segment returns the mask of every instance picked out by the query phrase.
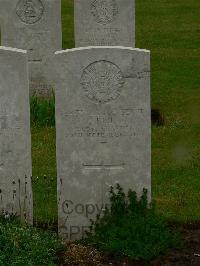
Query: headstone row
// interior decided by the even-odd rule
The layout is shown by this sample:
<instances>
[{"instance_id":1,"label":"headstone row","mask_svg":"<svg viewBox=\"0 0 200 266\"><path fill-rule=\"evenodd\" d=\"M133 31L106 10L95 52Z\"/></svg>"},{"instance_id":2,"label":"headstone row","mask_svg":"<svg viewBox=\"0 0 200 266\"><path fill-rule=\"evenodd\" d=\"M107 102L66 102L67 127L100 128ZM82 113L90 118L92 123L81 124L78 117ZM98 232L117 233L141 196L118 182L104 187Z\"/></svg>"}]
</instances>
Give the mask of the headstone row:
<instances>
[{"instance_id":1,"label":"headstone row","mask_svg":"<svg viewBox=\"0 0 200 266\"><path fill-rule=\"evenodd\" d=\"M56 106L57 160L58 212L58 218L59 232L62 238L72 240L81 238L90 225L90 219L94 219L98 213L102 213L109 202L109 187L119 183L126 191L131 188L140 195L144 187L148 189L150 199L151 187L151 132L150 109L150 51L128 47L134 45L134 1L128 0L75 0L75 17L76 45L86 47L54 52L60 49L61 36L60 31L60 1L34 0L0 0L0 4L4 4L6 12L3 16L2 37L3 44L19 46L27 51L10 48L0 47L0 135L1 139L0 148L1 155L0 160L0 199L2 212L15 213L22 219L32 223L31 161L30 120L28 78L28 66L30 85L37 84L52 84L55 90Z\"/></svg>"},{"instance_id":2,"label":"headstone row","mask_svg":"<svg viewBox=\"0 0 200 266\"><path fill-rule=\"evenodd\" d=\"M0 0L0 15L1 43L3 46L14 47L28 51L29 74L30 90L31 94L36 93L45 96L50 95L53 89L53 81L54 73L53 62L54 52L62 49L61 7L61 0ZM135 27L134 0L75 0L75 39L76 47L95 46L122 46L135 47Z\"/></svg>"}]
</instances>

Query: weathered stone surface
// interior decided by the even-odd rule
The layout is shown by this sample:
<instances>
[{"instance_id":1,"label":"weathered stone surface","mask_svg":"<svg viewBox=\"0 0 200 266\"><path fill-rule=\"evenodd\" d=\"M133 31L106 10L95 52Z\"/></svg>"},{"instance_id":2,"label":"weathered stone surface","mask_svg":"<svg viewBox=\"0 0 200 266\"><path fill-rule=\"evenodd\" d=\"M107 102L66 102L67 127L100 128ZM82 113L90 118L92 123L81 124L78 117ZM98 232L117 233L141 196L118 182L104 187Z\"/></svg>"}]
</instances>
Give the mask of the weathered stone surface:
<instances>
[{"instance_id":1,"label":"weathered stone surface","mask_svg":"<svg viewBox=\"0 0 200 266\"><path fill-rule=\"evenodd\" d=\"M135 47L135 0L75 0L75 41L76 47L97 46L120 46Z\"/></svg>"},{"instance_id":2,"label":"weathered stone surface","mask_svg":"<svg viewBox=\"0 0 200 266\"><path fill-rule=\"evenodd\" d=\"M27 57L26 51L9 48L0 47L0 213L8 215L15 214L23 221L26 221L31 224L32 222L32 205L31 168L31 143L30 124L29 95L28 80Z\"/></svg>"},{"instance_id":3,"label":"weathered stone surface","mask_svg":"<svg viewBox=\"0 0 200 266\"><path fill-rule=\"evenodd\" d=\"M52 79L54 71L52 67L53 55L55 51L60 50L62 46L61 37L61 0L0 0L0 5L2 36L2 45L12 47L28 50L29 72L30 88L32 93L36 92L43 95L48 94L52 91Z\"/></svg>"},{"instance_id":4,"label":"weathered stone surface","mask_svg":"<svg viewBox=\"0 0 200 266\"><path fill-rule=\"evenodd\" d=\"M89 219L95 218L96 214L102 211L109 202L108 193L110 185L120 184L126 191L131 188L141 194L142 188L148 188L150 198L151 188L151 142L150 97L150 53L146 50L118 47L89 47L56 52L56 61L57 77L55 86L56 90L57 149L57 155L59 214L59 232L62 237L68 239L79 239L89 224Z\"/></svg>"}]
</instances>

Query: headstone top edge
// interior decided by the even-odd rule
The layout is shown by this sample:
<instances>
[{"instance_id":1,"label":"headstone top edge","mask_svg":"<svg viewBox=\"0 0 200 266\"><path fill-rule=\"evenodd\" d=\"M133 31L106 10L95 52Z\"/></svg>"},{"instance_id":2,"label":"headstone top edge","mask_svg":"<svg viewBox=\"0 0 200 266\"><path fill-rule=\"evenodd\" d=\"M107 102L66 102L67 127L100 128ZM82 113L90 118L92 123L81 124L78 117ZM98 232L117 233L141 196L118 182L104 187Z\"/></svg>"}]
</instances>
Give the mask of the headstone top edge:
<instances>
[{"instance_id":1,"label":"headstone top edge","mask_svg":"<svg viewBox=\"0 0 200 266\"><path fill-rule=\"evenodd\" d=\"M8 51L20 53L27 54L27 51L25 50L20 49L16 48L1 46L0 45L0 50Z\"/></svg>"},{"instance_id":2,"label":"headstone top edge","mask_svg":"<svg viewBox=\"0 0 200 266\"><path fill-rule=\"evenodd\" d=\"M125 50L136 51L141 52L150 53L150 50L137 48L121 46L89 46L85 47L81 47L69 49L58 51L55 52L55 55L66 53L72 52L85 50L100 49L108 49L112 50L117 49Z\"/></svg>"}]
</instances>

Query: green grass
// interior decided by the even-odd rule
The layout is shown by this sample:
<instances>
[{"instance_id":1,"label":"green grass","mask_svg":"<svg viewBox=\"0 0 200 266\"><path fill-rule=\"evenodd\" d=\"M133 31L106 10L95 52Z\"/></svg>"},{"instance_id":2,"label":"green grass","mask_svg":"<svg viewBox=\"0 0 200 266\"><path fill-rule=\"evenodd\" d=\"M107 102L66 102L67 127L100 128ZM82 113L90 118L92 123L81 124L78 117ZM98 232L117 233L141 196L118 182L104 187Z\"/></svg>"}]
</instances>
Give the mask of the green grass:
<instances>
[{"instance_id":1,"label":"green grass","mask_svg":"<svg viewBox=\"0 0 200 266\"><path fill-rule=\"evenodd\" d=\"M140 48L151 49L152 81L152 107L160 109L165 116L166 124L164 127L153 127L152 132L152 180L153 198L157 203L158 211L171 220L184 222L200 220L200 206L199 202L200 194L200 121L199 117L200 111L199 105L200 101L200 80L199 69L200 47L199 29L200 19L199 13L200 9L200 0L170 0L166 1L162 0L136 0L136 46ZM56 219L56 179L55 144L55 128L32 128L33 156L33 174L40 177L39 182L43 183L43 176L46 175L54 179L53 185L45 186L41 187L34 183L34 196L37 201L37 216L41 219L46 219L45 216ZM62 7L63 29L63 48L74 48L73 16L73 0L62 0ZM46 189L48 190L48 197L53 200L47 203L43 199ZM46 208L46 203L48 205L47 214L43 215L42 208Z\"/></svg>"},{"instance_id":2,"label":"green grass","mask_svg":"<svg viewBox=\"0 0 200 266\"><path fill-rule=\"evenodd\" d=\"M48 265L50 266L57 265L56 260L57 260L56 253L61 250L63 246L55 233L49 231L45 231L39 230L35 228L23 226L21 225L13 219L6 219L0 218L0 265L6 266L17 265L15 266L30 265Z\"/></svg>"},{"instance_id":3,"label":"green grass","mask_svg":"<svg viewBox=\"0 0 200 266\"><path fill-rule=\"evenodd\" d=\"M34 219L36 223L48 222L53 223L57 218L57 206L56 183L56 156L55 133L55 128L37 128L32 128L32 147L33 179L33 191L34 213Z\"/></svg>"},{"instance_id":4,"label":"green grass","mask_svg":"<svg viewBox=\"0 0 200 266\"><path fill-rule=\"evenodd\" d=\"M62 0L62 19L63 37L63 49L71 48L75 47L74 34L74 16L73 18L74 10L74 4L73 6L74 1L72 0Z\"/></svg>"},{"instance_id":5,"label":"green grass","mask_svg":"<svg viewBox=\"0 0 200 266\"><path fill-rule=\"evenodd\" d=\"M39 98L39 97L35 95L31 96L30 102L31 118L31 127L55 127L55 98L53 93L52 96L46 99L44 98Z\"/></svg>"}]
</instances>

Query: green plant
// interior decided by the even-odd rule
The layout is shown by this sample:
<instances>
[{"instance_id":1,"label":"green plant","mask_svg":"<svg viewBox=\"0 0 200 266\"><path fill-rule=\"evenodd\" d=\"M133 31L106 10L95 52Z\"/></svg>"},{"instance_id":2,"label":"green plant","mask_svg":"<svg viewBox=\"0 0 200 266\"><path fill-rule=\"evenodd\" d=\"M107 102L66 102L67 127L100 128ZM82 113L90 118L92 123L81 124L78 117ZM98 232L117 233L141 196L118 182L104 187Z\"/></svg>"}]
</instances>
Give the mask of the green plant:
<instances>
[{"instance_id":1,"label":"green plant","mask_svg":"<svg viewBox=\"0 0 200 266\"><path fill-rule=\"evenodd\" d=\"M31 96L30 102L31 116L31 123L32 127L54 127L55 125L55 98L53 93L52 96L48 98L39 97L36 95Z\"/></svg>"},{"instance_id":2,"label":"green plant","mask_svg":"<svg viewBox=\"0 0 200 266\"><path fill-rule=\"evenodd\" d=\"M35 266L42 265L56 265L56 252L62 248L62 244L58 239L55 233L51 232L47 232L30 227L20 225L20 223L14 219L5 219L1 217L0 220L0 265L8 266L17 265L21 266L24 265L31 265Z\"/></svg>"},{"instance_id":3,"label":"green plant","mask_svg":"<svg viewBox=\"0 0 200 266\"><path fill-rule=\"evenodd\" d=\"M85 243L94 245L101 250L110 252L116 255L128 257L132 259L140 259L149 260L157 256L161 253L166 251L169 248L179 246L181 242L179 234L176 232L172 232L167 226L163 218L159 216L155 213L155 208L151 205L149 206L147 198L147 190L143 189L143 194L138 201L136 193L130 190L126 196L121 187L117 184L116 190L111 187L110 196L111 207L106 209L102 216L98 215L96 222L92 221L90 232L87 233L87 237L82 241Z\"/></svg>"}]
</instances>

